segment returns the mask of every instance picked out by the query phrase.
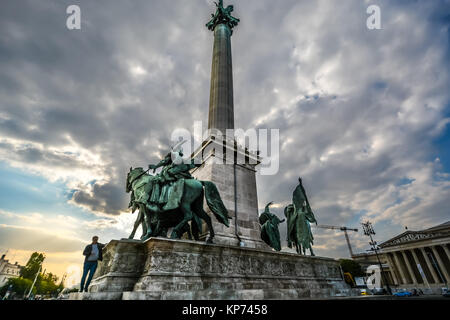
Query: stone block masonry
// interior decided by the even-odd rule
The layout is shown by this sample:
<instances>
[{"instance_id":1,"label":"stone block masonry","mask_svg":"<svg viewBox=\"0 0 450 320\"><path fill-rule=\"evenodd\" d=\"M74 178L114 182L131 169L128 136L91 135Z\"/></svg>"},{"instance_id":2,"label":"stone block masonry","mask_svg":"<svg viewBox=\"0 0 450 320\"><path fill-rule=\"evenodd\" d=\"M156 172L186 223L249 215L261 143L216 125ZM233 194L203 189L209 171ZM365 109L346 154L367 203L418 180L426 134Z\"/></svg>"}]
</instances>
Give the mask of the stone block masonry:
<instances>
[{"instance_id":1,"label":"stone block masonry","mask_svg":"<svg viewBox=\"0 0 450 320\"><path fill-rule=\"evenodd\" d=\"M104 248L104 261L100 263L88 293L71 294L71 299L83 300L88 299L100 300L107 299L119 300L190 299L289 299L322 298L355 294L343 280L338 261L329 258L302 256L294 254L222 245L210 245L200 242L152 238L144 242L128 240L112 241Z\"/></svg>"}]
</instances>

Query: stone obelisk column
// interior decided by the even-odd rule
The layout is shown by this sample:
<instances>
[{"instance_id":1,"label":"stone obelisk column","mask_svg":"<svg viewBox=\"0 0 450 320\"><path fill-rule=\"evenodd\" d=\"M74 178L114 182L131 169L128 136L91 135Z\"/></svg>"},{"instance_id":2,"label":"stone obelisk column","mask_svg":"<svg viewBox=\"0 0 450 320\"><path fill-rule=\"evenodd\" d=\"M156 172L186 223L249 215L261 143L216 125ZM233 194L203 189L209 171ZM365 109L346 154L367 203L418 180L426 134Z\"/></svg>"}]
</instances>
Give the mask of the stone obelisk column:
<instances>
[{"instance_id":1,"label":"stone obelisk column","mask_svg":"<svg viewBox=\"0 0 450 320\"><path fill-rule=\"evenodd\" d=\"M234 6L223 7L223 0L217 4L217 10L212 19L207 25L208 29L214 32L214 41L212 63L208 125L210 136L204 140L201 147L192 154L196 157L202 156L202 166L193 170L191 175L200 180L211 181L215 183L231 218L229 228L221 224L213 217L213 225L216 235L214 242L219 244L238 245L254 248L269 248L261 239L260 232L255 172L255 166L260 163L259 157L238 146L231 134L225 137L227 129L234 129L233 77L232 70L231 37L234 28L240 20L230 16ZM227 160L239 158L246 158L245 163L237 164L232 160L230 164ZM218 138L217 129L222 134L224 139ZM213 216L206 206L206 211ZM206 232L203 237L207 236Z\"/></svg>"}]
</instances>

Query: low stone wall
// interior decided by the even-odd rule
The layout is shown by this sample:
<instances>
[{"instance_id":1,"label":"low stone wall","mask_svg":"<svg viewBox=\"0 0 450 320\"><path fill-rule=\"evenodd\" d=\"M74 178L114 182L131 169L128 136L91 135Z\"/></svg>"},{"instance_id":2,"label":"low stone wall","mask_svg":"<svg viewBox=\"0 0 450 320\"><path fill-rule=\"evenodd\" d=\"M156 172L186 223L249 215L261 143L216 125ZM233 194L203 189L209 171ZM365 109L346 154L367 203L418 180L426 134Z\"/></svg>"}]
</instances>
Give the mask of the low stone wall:
<instances>
[{"instance_id":1,"label":"low stone wall","mask_svg":"<svg viewBox=\"0 0 450 320\"><path fill-rule=\"evenodd\" d=\"M71 295L71 299L125 299L129 300L168 299L288 299L315 298L351 295L355 294L343 280L339 265L335 259L305 256L287 253L220 245L210 245L200 242L153 238L144 242L125 240L110 242L104 249L104 260L100 264L89 289L89 293Z\"/></svg>"}]
</instances>

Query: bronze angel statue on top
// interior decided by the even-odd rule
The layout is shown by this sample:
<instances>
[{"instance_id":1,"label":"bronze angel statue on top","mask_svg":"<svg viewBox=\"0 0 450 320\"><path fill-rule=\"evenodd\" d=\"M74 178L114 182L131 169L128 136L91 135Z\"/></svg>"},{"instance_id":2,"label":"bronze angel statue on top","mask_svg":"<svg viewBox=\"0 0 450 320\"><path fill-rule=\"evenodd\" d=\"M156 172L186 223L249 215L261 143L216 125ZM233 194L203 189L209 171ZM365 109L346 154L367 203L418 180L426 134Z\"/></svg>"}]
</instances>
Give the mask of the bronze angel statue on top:
<instances>
[{"instance_id":1,"label":"bronze angel statue on top","mask_svg":"<svg viewBox=\"0 0 450 320\"><path fill-rule=\"evenodd\" d=\"M214 31L215 27L220 24L224 24L228 26L231 30L236 26L237 26L240 21L239 19L232 16L231 14L234 10L234 6L230 5L225 8L224 8L223 4L223 0L219 0L219 3L214 2L216 5L217 9L215 13L216 14L211 14L212 18L206 25L209 30Z\"/></svg>"}]
</instances>

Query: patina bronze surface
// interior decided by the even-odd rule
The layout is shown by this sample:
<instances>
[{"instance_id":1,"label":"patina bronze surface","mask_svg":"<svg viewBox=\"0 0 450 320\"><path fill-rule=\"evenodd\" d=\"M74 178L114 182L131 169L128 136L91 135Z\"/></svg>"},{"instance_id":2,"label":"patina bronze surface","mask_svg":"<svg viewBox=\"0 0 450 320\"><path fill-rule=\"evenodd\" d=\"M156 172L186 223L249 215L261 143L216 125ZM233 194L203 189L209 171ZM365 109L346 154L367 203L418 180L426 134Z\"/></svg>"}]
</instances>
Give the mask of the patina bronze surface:
<instances>
[{"instance_id":1,"label":"patina bronze surface","mask_svg":"<svg viewBox=\"0 0 450 320\"><path fill-rule=\"evenodd\" d=\"M265 210L259 217L259 221L261 225L261 237L264 242L277 251L281 251L281 246L280 233L278 228L279 224L284 222L285 219L281 220L274 214L270 212L269 206L273 204L273 202L266 205Z\"/></svg>"},{"instance_id":2,"label":"patina bronze surface","mask_svg":"<svg viewBox=\"0 0 450 320\"><path fill-rule=\"evenodd\" d=\"M284 210L285 215L287 219L287 240L289 248L295 247L298 254L306 254L306 249L309 249L311 255L315 256L312 247L314 238L311 230L310 223L317 223L307 197L306 192L302 184L302 179L299 177L299 184L293 192L292 204L288 205Z\"/></svg>"},{"instance_id":3,"label":"patina bronze surface","mask_svg":"<svg viewBox=\"0 0 450 320\"><path fill-rule=\"evenodd\" d=\"M203 208L203 198L206 198L207 204L218 221L228 227L229 223L228 212L223 203L219 193L214 183L207 181L201 181L194 179L188 171L196 167L192 160L188 165L178 160L182 158L182 149L173 149L170 153L156 165L149 165L149 170L145 171L141 168L130 168L126 182L126 192L131 194L131 200L129 206L133 212L139 208L139 214L129 238L133 239L137 228L141 223L143 231L142 241L152 237L166 237L169 228L173 228L171 235L171 239L180 239L187 231L189 239L193 236L197 241L202 228L202 220L206 222L210 233L207 242L212 243L214 235L211 219ZM154 173L158 167L163 167L162 171L155 175L151 175L147 172L152 169Z\"/></svg>"},{"instance_id":4,"label":"patina bronze surface","mask_svg":"<svg viewBox=\"0 0 450 320\"><path fill-rule=\"evenodd\" d=\"M215 13L216 14L211 14L212 18L206 25L209 30L214 31L215 27L221 24L227 25L231 32L234 27L237 26L240 21L239 19L232 16L231 14L234 10L234 6L230 5L225 8L224 8L223 4L223 0L219 0L219 4L215 2L217 9Z\"/></svg>"}]
</instances>

